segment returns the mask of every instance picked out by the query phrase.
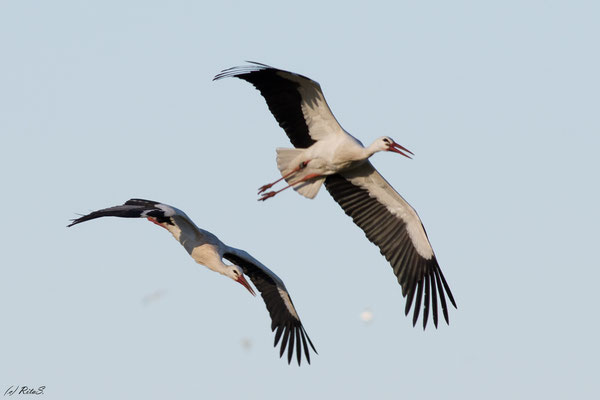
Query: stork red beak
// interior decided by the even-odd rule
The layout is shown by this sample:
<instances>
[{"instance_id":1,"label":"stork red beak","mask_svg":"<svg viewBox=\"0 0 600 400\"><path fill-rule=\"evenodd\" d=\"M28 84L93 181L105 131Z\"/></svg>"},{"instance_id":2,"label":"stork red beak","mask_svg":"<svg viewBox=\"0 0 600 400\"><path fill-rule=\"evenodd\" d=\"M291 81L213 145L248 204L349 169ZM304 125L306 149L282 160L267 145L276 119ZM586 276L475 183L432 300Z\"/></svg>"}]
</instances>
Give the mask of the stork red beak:
<instances>
[{"instance_id":1,"label":"stork red beak","mask_svg":"<svg viewBox=\"0 0 600 400\"><path fill-rule=\"evenodd\" d=\"M256 295L254 291L247 281L244 277L243 275L240 275L238 279L236 281L242 285L254 296Z\"/></svg>"},{"instance_id":2,"label":"stork red beak","mask_svg":"<svg viewBox=\"0 0 600 400\"><path fill-rule=\"evenodd\" d=\"M393 152L400 154L410 159L412 159L412 157L407 154L403 153L405 152L410 153L408 154L414 155L411 151L400 145L394 142L390 144L387 150Z\"/></svg>"}]
</instances>

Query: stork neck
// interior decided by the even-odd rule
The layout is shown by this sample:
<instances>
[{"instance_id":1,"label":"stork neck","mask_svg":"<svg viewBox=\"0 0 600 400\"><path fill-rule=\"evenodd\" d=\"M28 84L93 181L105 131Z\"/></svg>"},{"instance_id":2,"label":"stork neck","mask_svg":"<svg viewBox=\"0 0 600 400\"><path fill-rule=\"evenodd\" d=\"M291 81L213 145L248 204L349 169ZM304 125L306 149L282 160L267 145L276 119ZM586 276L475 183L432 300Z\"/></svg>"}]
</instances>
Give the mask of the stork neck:
<instances>
[{"instance_id":1,"label":"stork neck","mask_svg":"<svg viewBox=\"0 0 600 400\"><path fill-rule=\"evenodd\" d=\"M381 149L378 145L378 141L374 142L369 146L363 149L364 158L366 159L370 157L374 154L380 151L381 151Z\"/></svg>"},{"instance_id":2,"label":"stork neck","mask_svg":"<svg viewBox=\"0 0 600 400\"><path fill-rule=\"evenodd\" d=\"M195 261L213 271L221 274L226 275L229 267L224 263L217 252L211 249L204 246L199 246L192 249L191 250L190 254Z\"/></svg>"},{"instance_id":3,"label":"stork neck","mask_svg":"<svg viewBox=\"0 0 600 400\"><path fill-rule=\"evenodd\" d=\"M211 260L211 262L202 264L213 271L227 276L227 273L230 268L231 267L227 265L220 260Z\"/></svg>"}]
</instances>

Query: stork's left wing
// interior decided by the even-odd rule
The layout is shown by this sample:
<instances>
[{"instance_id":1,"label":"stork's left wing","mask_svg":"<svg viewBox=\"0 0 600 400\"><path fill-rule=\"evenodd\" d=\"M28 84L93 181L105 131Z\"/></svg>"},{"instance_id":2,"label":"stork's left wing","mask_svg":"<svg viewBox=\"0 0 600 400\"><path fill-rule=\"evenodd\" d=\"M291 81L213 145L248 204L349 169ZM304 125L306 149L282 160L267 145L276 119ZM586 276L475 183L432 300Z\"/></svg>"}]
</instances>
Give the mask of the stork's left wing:
<instances>
[{"instance_id":1,"label":"stork's left wing","mask_svg":"<svg viewBox=\"0 0 600 400\"><path fill-rule=\"evenodd\" d=\"M420 219L415 211L374 168L368 161L356 168L339 174L330 175L326 178L325 186L335 200L364 232L369 240L377 246L391 265L406 298L405 314L408 314L414 300L413 325L415 325L419 315L423 293L425 293L423 308L423 328L426 327L430 308L432 308L433 321L436 328L438 320L437 307L438 294L445 320L449 322L445 293L455 308L457 307L449 287L442 273Z\"/></svg>"},{"instance_id":2,"label":"stork's left wing","mask_svg":"<svg viewBox=\"0 0 600 400\"><path fill-rule=\"evenodd\" d=\"M298 366L301 362L302 347L308 364L310 364L309 344L316 354L315 348L305 331L288 292L280 278L261 263L246 252L235 248L228 248L223 257L243 269L244 274L248 276L261 293L272 320L271 329L276 332L274 342L275 348L281 338L280 358L288 348L288 363L290 363L294 352L294 344L296 344L296 351Z\"/></svg>"}]
</instances>

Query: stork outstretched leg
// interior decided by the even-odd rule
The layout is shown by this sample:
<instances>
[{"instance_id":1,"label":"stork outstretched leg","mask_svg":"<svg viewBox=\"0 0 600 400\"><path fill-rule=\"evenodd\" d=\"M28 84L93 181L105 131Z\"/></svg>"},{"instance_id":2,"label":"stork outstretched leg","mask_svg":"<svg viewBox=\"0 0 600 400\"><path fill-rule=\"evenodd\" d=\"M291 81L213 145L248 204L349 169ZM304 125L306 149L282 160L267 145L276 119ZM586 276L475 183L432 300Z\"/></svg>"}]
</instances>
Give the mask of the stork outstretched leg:
<instances>
[{"instance_id":1,"label":"stork outstretched leg","mask_svg":"<svg viewBox=\"0 0 600 400\"><path fill-rule=\"evenodd\" d=\"M258 194L262 193L273 186L274 185L282 180L287 178L293 174L305 168L310 160L300 162L299 166L294 169L279 179L271 183L261 186L258 190Z\"/></svg>"},{"instance_id":2,"label":"stork outstretched leg","mask_svg":"<svg viewBox=\"0 0 600 400\"><path fill-rule=\"evenodd\" d=\"M320 177L323 176L318 174L314 173L310 174L295 182L290 184L287 186L277 191L273 191L265 193L257 200L260 201L264 201L267 199L272 197L286 189L287 189L296 185L300 183L305 182L311 179Z\"/></svg>"}]
</instances>

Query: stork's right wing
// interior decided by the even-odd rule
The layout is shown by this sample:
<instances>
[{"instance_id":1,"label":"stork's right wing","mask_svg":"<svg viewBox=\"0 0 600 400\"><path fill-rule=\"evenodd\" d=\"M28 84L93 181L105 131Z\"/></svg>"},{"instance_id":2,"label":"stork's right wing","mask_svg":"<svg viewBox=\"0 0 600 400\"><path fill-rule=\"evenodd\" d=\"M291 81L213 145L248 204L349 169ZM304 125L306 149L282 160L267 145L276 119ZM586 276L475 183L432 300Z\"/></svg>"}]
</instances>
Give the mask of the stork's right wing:
<instances>
[{"instance_id":1,"label":"stork's right wing","mask_svg":"<svg viewBox=\"0 0 600 400\"><path fill-rule=\"evenodd\" d=\"M434 324L437 328L438 318L438 295L445 321L449 321L445 294L456 309L456 304L449 287L443 275L420 219L415 211L376 170L368 161L357 168L327 177L324 185L334 199L363 231L369 240L379 247L381 253L390 263L406 298L405 314L408 314L414 301L413 326L417 321L421 307L421 303L424 293L423 312L423 328L426 327L430 308L432 312Z\"/></svg>"},{"instance_id":2,"label":"stork's right wing","mask_svg":"<svg viewBox=\"0 0 600 400\"><path fill-rule=\"evenodd\" d=\"M79 218L72 220L68 227L97 218L110 216L128 218L155 218L157 222L162 223L173 224L171 217L176 214L176 210L167 205L153 201L140 199L131 199L122 205L107 208L92 212Z\"/></svg>"}]
</instances>

